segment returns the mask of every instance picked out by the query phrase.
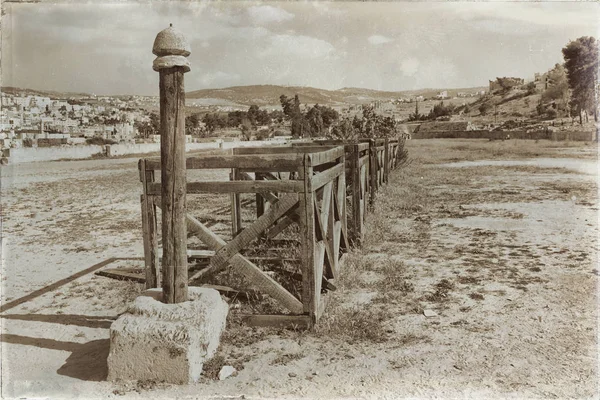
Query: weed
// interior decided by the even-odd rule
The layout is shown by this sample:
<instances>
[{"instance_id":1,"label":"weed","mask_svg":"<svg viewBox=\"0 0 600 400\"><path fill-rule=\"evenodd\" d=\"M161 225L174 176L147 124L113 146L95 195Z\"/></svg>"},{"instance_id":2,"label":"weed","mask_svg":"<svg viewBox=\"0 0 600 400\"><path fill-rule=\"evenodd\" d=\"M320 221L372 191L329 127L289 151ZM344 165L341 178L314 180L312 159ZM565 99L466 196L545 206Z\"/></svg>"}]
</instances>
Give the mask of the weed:
<instances>
[{"instance_id":1,"label":"weed","mask_svg":"<svg viewBox=\"0 0 600 400\"><path fill-rule=\"evenodd\" d=\"M461 284L480 284L480 279L472 276L459 276L457 279L457 281Z\"/></svg>"},{"instance_id":2,"label":"weed","mask_svg":"<svg viewBox=\"0 0 600 400\"><path fill-rule=\"evenodd\" d=\"M482 294L478 293L473 293L469 294L469 297L474 300L484 300L484 296Z\"/></svg>"},{"instance_id":3,"label":"weed","mask_svg":"<svg viewBox=\"0 0 600 400\"><path fill-rule=\"evenodd\" d=\"M301 359L305 357L306 356L302 353L288 353L280 355L271 361L271 365L286 365L292 361Z\"/></svg>"},{"instance_id":4,"label":"weed","mask_svg":"<svg viewBox=\"0 0 600 400\"><path fill-rule=\"evenodd\" d=\"M390 310L373 307L349 308L339 306L335 307L331 304L327 313L319 322L315 329L316 335L320 337L335 337L346 341L351 344L363 341L378 343L386 342L389 338L387 333L383 325L391 317Z\"/></svg>"},{"instance_id":5,"label":"weed","mask_svg":"<svg viewBox=\"0 0 600 400\"><path fill-rule=\"evenodd\" d=\"M208 379L214 380L218 380L218 375L222 367L226 365L225 359L222 355L218 354L214 356L214 357L203 364L202 375Z\"/></svg>"},{"instance_id":6,"label":"weed","mask_svg":"<svg viewBox=\"0 0 600 400\"><path fill-rule=\"evenodd\" d=\"M435 285L435 291L425 296L424 295L424 300L432 302L442 302L448 299L449 293L454 287L452 283L446 279L443 279Z\"/></svg>"}]
</instances>

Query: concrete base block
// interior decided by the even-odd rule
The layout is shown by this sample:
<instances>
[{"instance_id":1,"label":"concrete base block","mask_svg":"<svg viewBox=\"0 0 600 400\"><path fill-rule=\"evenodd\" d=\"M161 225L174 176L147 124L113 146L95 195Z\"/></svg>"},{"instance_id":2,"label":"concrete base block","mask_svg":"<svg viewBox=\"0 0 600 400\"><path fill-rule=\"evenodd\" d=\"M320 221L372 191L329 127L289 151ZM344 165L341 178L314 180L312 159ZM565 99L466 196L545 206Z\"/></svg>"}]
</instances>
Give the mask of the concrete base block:
<instances>
[{"instance_id":1,"label":"concrete base block","mask_svg":"<svg viewBox=\"0 0 600 400\"><path fill-rule=\"evenodd\" d=\"M189 301L176 304L165 304L160 301L162 294L161 289L152 289L145 292L135 300L126 313L122 315L110 326L110 352L108 358L108 380L153 380L176 384L184 384L196 382L200 376L204 362L213 357L219 345L220 336L225 327L228 310L228 306L215 289L189 287Z\"/></svg>"}]
</instances>

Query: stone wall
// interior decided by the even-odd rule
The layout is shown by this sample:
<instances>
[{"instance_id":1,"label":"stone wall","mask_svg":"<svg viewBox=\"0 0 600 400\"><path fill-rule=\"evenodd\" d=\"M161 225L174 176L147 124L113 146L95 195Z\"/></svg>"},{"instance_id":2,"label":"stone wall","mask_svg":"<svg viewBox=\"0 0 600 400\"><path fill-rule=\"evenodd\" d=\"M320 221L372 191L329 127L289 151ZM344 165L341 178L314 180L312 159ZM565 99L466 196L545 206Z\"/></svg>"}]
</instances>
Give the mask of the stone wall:
<instances>
[{"instance_id":1,"label":"stone wall","mask_svg":"<svg viewBox=\"0 0 600 400\"><path fill-rule=\"evenodd\" d=\"M510 134L510 139L552 140L561 141L567 140L578 141L592 141L596 140L596 132L580 132L558 131L554 132L548 131L534 131L530 132L524 131L495 131L474 130L470 131L462 131L422 132L413 133L411 139L438 139L442 138L479 139L490 139L495 140L506 139Z\"/></svg>"},{"instance_id":2,"label":"stone wall","mask_svg":"<svg viewBox=\"0 0 600 400\"><path fill-rule=\"evenodd\" d=\"M110 156L121 156L131 154L144 154L160 152L160 143L143 143L141 144L119 144L102 146L96 145L53 147L37 147L27 148L23 147L4 150L2 156L8 158L8 162L12 164L29 162L61 160L62 159L83 159L106 154ZM246 141L194 143L186 143L186 151L192 151L206 149L228 148L252 146L259 146L280 144L284 141L273 140L268 141Z\"/></svg>"}]
</instances>

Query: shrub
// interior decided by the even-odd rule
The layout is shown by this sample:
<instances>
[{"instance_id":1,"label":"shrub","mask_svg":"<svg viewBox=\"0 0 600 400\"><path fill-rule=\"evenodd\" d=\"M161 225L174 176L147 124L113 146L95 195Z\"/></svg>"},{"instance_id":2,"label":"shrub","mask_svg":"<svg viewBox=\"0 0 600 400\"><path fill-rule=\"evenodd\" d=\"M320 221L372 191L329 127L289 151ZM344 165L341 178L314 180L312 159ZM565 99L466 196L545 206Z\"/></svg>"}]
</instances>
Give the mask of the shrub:
<instances>
[{"instance_id":1,"label":"shrub","mask_svg":"<svg viewBox=\"0 0 600 400\"><path fill-rule=\"evenodd\" d=\"M555 119L557 117L558 113L556 110L551 108L546 113L547 118L550 119Z\"/></svg>"}]
</instances>

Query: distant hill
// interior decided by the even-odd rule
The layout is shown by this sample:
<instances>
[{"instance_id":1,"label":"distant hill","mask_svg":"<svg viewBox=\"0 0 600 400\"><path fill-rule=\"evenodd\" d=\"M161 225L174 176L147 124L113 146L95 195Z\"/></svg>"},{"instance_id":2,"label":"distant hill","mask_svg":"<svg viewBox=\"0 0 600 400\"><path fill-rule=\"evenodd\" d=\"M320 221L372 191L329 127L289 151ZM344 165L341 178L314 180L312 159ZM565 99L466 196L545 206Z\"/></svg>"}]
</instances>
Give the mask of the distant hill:
<instances>
[{"instance_id":1,"label":"distant hill","mask_svg":"<svg viewBox=\"0 0 600 400\"><path fill-rule=\"evenodd\" d=\"M315 103L331 105L338 104L363 104L378 100L389 100L416 95L422 95L426 97L431 97L443 90L447 90L450 97L459 92L473 92L487 88L481 87L458 89L428 89L396 92L392 91L382 91L360 88L344 88L336 90L328 90L309 87L269 85L252 85L250 86L240 86L217 89L203 89L186 93L186 99L208 99L214 104L219 100L223 101L223 105L232 103L246 105L270 105L279 104L279 98L282 94L291 97L298 93L301 103L315 104Z\"/></svg>"},{"instance_id":2,"label":"distant hill","mask_svg":"<svg viewBox=\"0 0 600 400\"><path fill-rule=\"evenodd\" d=\"M4 86L0 89L2 93L11 94L18 94L20 93L28 95L50 97L56 99L81 98L91 97L91 95L87 93L57 92L59 91L48 91L33 89Z\"/></svg>"}]
</instances>

